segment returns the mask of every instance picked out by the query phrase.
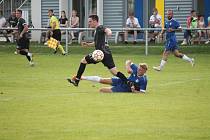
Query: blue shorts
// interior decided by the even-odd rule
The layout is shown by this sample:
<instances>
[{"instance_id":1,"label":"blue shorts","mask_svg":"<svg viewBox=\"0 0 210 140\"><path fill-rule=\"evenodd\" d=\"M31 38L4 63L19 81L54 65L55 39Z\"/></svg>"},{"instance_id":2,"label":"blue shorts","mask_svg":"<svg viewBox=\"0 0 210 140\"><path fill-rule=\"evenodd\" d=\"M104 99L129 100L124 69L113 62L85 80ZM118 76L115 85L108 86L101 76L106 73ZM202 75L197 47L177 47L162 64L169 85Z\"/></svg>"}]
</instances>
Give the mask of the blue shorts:
<instances>
[{"instance_id":1,"label":"blue shorts","mask_svg":"<svg viewBox=\"0 0 210 140\"><path fill-rule=\"evenodd\" d=\"M169 51L174 52L174 51L179 49L177 43L176 39L170 39L166 41L165 46L165 51Z\"/></svg>"},{"instance_id":2,"label":"blue shorts","mask_svg":"<svg viewBox=\"0 0 210 140\"><path fill-rule=\"evenodd\" d=\"M131 88L126 84L123 82L122 81L122 80L116 77L113 77L112 80L112 86L114 87L111 88L112 92L131 92Z\"/></svg>"}]
</instances>

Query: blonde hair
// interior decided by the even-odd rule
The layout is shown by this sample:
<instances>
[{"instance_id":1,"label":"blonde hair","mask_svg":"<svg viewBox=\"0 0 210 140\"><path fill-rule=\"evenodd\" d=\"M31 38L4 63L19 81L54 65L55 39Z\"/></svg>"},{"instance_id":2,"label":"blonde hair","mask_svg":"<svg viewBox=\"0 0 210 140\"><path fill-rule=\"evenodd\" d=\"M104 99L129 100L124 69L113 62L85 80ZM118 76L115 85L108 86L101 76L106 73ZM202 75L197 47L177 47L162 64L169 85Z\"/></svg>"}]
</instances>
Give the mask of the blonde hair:
<instances>
[{"instance_id":1,"label":"blonde hair","mask_svg":"<svg viewBox=\"0 0 210 140\"><path fill-rule=\"evenodd\" d=\"M139 66L146 70L148 70L148 65L145 63L139 63Z\"/></svg>"}]
</instances>

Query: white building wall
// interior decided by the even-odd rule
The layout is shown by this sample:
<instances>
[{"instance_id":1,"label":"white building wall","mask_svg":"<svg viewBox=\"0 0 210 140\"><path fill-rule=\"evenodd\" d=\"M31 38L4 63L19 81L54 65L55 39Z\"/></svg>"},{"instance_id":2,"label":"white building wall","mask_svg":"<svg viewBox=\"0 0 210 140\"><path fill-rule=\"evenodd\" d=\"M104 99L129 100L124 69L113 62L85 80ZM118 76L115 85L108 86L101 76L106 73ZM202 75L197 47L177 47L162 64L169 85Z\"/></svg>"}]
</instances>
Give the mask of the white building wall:
<instances>
[{"instance_id":1,"label":"white building wall","mask_svg":"<svg viewBox=\"0 0 210 140\"><path fill-rule=\"evenodd\" d=\"M31 16L33 24L35 28L41 28L41 0L31 0ZM31 41L40 41L40 39L41 31L32 31L32 37Z\"/></svg>"},{"instance_id":2,"label":"white building wall","mask_svg":"<svg viewBox=\"0 0 210 140\"><path fill-rule=\"evenodd\" d=\"M59 18L61 15L61 11L63 11L63 9L66 13L67 19L69 16L69 9L68 4L69 6L69 0L59 0L59 9L60 13L59 14Z\"/></svg>"},{"instance_id":3,"label":"white building wall","mask_svg":"<svg viewBox=\"0 0 210 140\"><path fill-rule=\"evenodd\" d=\"M104 25L103 24L103 4L104 0L97 0L97 13L99 17L100 24Z\"/></svg>"}]
</instances>

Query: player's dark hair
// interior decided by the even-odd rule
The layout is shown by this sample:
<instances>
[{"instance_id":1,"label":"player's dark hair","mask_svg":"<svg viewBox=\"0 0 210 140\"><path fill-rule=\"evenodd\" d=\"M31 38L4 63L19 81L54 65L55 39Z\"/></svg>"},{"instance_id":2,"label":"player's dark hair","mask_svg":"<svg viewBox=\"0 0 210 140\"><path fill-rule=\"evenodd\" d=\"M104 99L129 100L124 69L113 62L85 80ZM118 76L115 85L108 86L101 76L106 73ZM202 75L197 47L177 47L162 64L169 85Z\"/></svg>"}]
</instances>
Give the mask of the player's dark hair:
<instances>
[{"instance_id":1,"label":"player's dark hair","mask_svg":"<svg viewBox=\"0 0 210 140\"><path fill-rule=\"evenodd\" d=\"M49 9L48 12L52 12L53 14L53 9Z\"/></svg>"},{"instance_id":2,"label":"player's dark hair","mask_svg":"<svg viewBox=\"0 0 210 140\"><path fill-rule=\"evenodd\" d=\"M159 10L157 8L153 8L153 11L157 12Z\"/></svg>"},{"instance_id":3,"label":"player's dark hair","mask_svg":"<svg viewBox=\"0 0 210 140\"><path fill-rule=\"evenodd\" d=\"M133 11L129 11L128 15L130 16L134 16L134 12Z\"/></svg>"},{"instance_id":4,"label":"player's dark hair","mask_svg":"<svg viewBox=\"0 0 210 140\"><path fill-rule=\"evenodd\" d=\"M64 18L66 18L66 13L63 9L63 11L60 11L64 13ZM62 18L62 15L61 16Z\"/></svg>"},{"instance_id":5,"label":"player's dark hair","mask_svg":"<svg viewBox=\"0 0 210 140\"><path fill-rule=\"evenodd\" d=\"M16 9L16 11L22 14L22 10L18 9Z\"/></svg>"},{"instance_id":6,"label":"player's dark hair","mask_svg":"<svg viewBox=\"0 0 210 140\"><path fill-rule=\"evenodd\" d=\"M98 22L99 21L99 17L96 15L90 15L89 18L92 18L90 19L94 20Z\"/></svg>"},{"instance_id":7,"label":"player's dark hair","mask_svg":"<svg viewBox=\"0 0 210 140\"><path fill-rule=\"evenodd\" d=\"M191 14L195 12L195 10L191 10Z\"/></svg>"},{"instance_id":8,"label":"player's dark hair","mask_svg":"<svg viewBox=\"0 0 210 140\"><path fill-rule=\"evenodd\" d=\"M171 9L169 9L168 12L171 11L173 14L173 10Z\"/></svg>"}]
</instances>

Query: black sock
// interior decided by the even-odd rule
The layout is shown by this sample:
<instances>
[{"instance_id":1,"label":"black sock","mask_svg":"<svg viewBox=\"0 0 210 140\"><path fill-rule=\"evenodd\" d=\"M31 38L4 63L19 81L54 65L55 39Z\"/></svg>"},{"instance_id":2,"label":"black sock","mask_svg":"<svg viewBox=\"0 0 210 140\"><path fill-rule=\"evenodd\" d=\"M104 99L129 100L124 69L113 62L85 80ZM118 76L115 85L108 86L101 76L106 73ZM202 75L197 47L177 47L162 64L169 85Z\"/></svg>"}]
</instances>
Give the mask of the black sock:
<instances>
[{"instance_id":1,"label":"black sock","mask_svg":"<svg viewBox=\"0 0 210 140\"><path fill-rule=\"evenodd\" d=\"M78 71L77 74L76 78L79 79L80 79L82 75L85 70L86 66L86 64L82 63L80 63L80 66Z\"/></svg>"},{"instance_id":2,"label":"black sock","mask_svg":"<svg viewBox=\"0 0 210 140\"><path fill-rule=\"evenodd\" d=\"M23 55L25 55L29 62L31 61L31 57L27 55L29 53L23 50L20 50L20 54Z\"/></svg>"},{"instance_id":3,"label":"black sock","mask_svg":"<svg viewBox=\"0 0 210 140\"><path fill-rule=\"evenodd\" d=\"M127 83L128 80L124 74L120 72L118 72L116 76L120 78L123 82Z\"/></svg>"},{"instance_id":4,"label":"black sock","mask_svg":"<svg viewBox=\"0 0 210 140\"><path fill-rule=\"evenodd\" d=\"M19 54L20 53L22 55L27 55L27 52L23 50L20 50Z\"/></svg>"},{"instance_id":5,"label":"black sock","mask_svg":"<svg viewBox=\"0 0 210 140\"><path fill-rule=\"evenodd\" d=\"M31 57L27 55L26 56L26 57L30 63L31 60Z\"/></svg>"}]
</instances>

